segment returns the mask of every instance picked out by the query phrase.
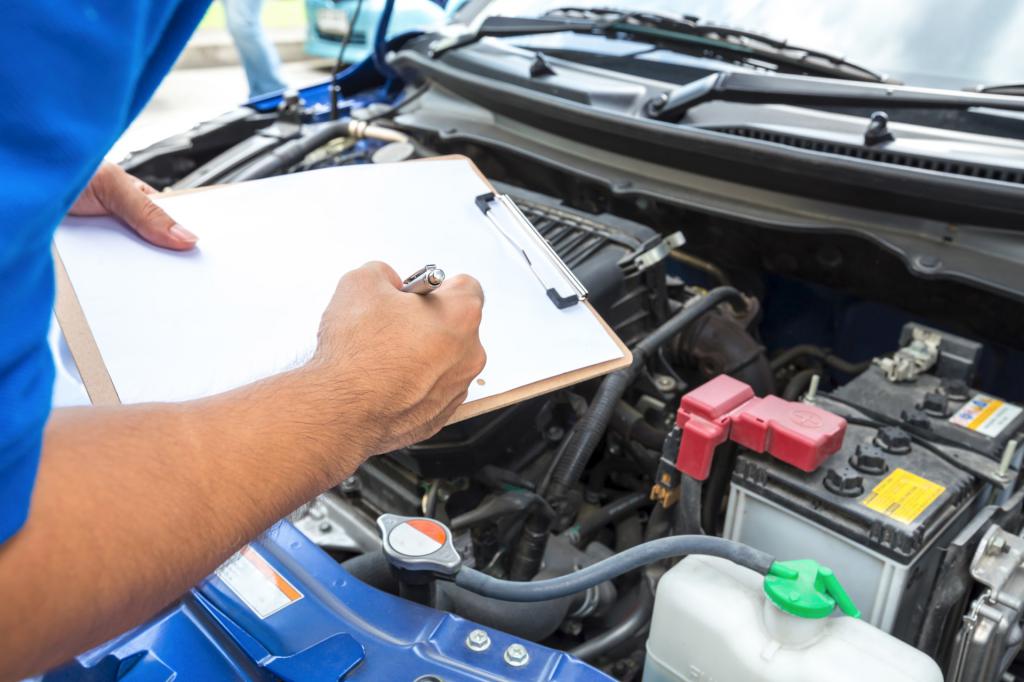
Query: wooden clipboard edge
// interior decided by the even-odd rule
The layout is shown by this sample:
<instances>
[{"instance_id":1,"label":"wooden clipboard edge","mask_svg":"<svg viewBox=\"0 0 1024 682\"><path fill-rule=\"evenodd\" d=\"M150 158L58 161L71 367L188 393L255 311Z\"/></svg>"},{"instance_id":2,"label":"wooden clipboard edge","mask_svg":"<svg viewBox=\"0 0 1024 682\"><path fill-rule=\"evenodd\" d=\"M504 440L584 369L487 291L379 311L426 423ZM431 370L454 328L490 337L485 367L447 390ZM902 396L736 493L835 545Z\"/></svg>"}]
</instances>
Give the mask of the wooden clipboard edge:
<instances>
[{"instance_id":1,"label":"wooden clipboard edge","mask_svg":"<svg viewBox=\"0 0 1024 682\"><path fill-rule=\"evenodd\" d=\"M56 288L54 311L91 403L95 405L119 405L120 400L78 298L59 253L54 242L51 246L55 274Z\"/></svg>"},{"instance_id":2,"label":"wooden clipboard edge","mask_svg":"<svg viewBox=\"0 0 1024 682\"><path fill-rule=\"evenodd\" d=\"M595 378L599 377L632 364L632 353L588 300L583 303L597 320L622 353L622 357L575 370L553 377L519 387L503 393L463 404L456 411L447 424L451 424L474 417ZM489 180L468 156L457 154L426 158L419 161L458 160L466 161L491 192L498 193Z\"/></svg>"},{"instance_id":3,"label":"wooden clipboard edge","mask_svg":"<svg viewBox=\"0 0 1024 682\"><path fill-rule=\"evenodd\" d=\"M510 390L500 394L465 403L458 408L447 424L452 424L468 419L595 378L599 377L632 364L632 353L588 302L584 302L619 348L624 356L582 368Z\"/></svg>"},{"instance_id":4,"label":"wooden clipboard edge","mask_svg":"<svg viewBox=\"0 0 1024 682\"><path fill-rule=\"evenodd\" d=\"M120 400L78 298L55 244L51 246L56 278L55 313L92 405L119 405ZM455 412L449 424L461 421L595 378L629 365L632 361L632 353L589 302L584 303L622 353L621 357L519 387L503 393L463 404ZM464 155L446 155L421 160L465 160L491 191L496 191L474 162ZM197 190L182 190L183 193ZM213 188L196 188L202 190Z\"/></svg>"}]
</instances>

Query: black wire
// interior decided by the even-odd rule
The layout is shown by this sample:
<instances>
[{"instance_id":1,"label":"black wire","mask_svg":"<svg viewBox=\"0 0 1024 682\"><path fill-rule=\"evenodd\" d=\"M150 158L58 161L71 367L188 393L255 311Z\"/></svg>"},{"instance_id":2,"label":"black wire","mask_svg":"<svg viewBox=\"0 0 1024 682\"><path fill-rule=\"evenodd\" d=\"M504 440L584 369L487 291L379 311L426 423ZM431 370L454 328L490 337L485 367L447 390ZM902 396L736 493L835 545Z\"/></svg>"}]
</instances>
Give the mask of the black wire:
<instances>
[{"instance_id":1,"label":"black wire","mask_svg":"<svg viewBox=\"0 0 1024 682\"><path fill-rule=\"evenodd\" d=\"M331 83L331 103L330 120L336 120L338 116L338 102L340 86L337 82L337 77L344 62L344 56L351 39L363 5L363 0L357 0L357 4L349 24L349 30L343 38L337 59L332 70Z\"/></svg>"},{"instance_id":2,"label":"black wire","mask_svg":"<svg viewBox=\"0 0 1024 682\"><path fill-rule=\"evenodd\" d=\"M908 433L914 443L938 456L949 464L960 470L976 476L981 475L971 467L957 460L955 456L944 450L940 445L947 445L960 449L960 445L937 434L924 435L914 426L901 419L894 419L876 412L854 402L828 394L827 399L855 410L863 414L866 418L859 418L846 415L841 415L849 424L879 428L887 426L898 426Z\"/></svg>"},{"instance_id":3,"label":"black wire","mask_svg":"<svg viewBox=\"0 0 1024 682\"><path fill-rule=\"evenodd\" d=\"M429 83L423 85L400 101L383 110L380 111L364 119L367 122L372 122L396 113L401 109L421 96L430 89Z\"/></svg>"}]
</instances>

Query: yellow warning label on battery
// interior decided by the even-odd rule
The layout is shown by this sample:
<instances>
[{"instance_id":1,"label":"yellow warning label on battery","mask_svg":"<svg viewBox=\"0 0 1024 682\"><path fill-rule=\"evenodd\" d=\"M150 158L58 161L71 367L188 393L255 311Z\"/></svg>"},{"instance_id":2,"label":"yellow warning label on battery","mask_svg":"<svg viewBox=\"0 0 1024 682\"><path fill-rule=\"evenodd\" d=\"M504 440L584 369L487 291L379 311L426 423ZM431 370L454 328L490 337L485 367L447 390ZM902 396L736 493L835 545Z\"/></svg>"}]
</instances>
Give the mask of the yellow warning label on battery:
<instances>
[{"instance_id":1,"label":"yellow warning label on battery","mask_svg":"<svg viewBox=\"0 0 1024 682\"><path fill-rule=\"evenodd\" d=\"M936 500L944 491L945 487L900 468L897 468L877 485L862 502L864 506L900 522L910 524Z\"/></svg>"}]
</instances>

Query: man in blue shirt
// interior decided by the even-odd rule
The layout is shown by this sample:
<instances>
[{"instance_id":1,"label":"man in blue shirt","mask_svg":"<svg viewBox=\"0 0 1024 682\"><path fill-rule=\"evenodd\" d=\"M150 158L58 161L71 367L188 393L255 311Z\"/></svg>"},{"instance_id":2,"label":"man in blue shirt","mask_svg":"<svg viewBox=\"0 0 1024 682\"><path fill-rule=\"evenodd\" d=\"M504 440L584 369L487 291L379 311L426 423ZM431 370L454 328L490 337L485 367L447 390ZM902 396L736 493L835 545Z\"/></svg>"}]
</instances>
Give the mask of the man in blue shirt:
<instances>
[{"instance_id":1,"label":"man in blue shirt","mask_svg":"<svg viewBox=\"0 0 1024 682\"><path fill-rule=\"evenodd\" d=\"M54 288L49 245L54 228L66 212L113 214L151 242L172 249L191 249L196 239L148 200L149 188L101 158L146 102L205 11L208 0L6 0L0 25L0 470L0 680L37 673L149 617L211 571L243 543L321 491L345 478L367 457L423 439L439 429L465 397L469 381L483 368L484 354L477 335L483 297L475 280L456 276L430 298L402 293L397 273L379 262L344 275L322 319L317 352L304 367L227 393L187 403L49 410L54 368L45 342Z\"/></svg>"}]
</instances>

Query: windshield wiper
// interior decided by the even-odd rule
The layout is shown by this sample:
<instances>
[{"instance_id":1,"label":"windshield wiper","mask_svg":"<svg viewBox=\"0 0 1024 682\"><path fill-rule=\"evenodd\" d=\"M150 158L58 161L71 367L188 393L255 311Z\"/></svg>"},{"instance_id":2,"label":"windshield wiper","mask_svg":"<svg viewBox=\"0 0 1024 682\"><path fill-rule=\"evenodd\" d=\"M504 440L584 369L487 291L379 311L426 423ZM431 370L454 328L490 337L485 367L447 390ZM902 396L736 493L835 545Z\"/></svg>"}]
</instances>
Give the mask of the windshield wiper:
<instances>
[{"instance_id":1,"label":"windshield wiper","mask_svg":"<svg viewBox=\"0 0 1024 682\"><path fill-rule=\"evenodd\" d=\"M707 40L712 47L735 52L741 56L770 62L779 66L790 67L800 71L810 71L824 76L874 82L885 82L886 78L876 72L838 56L818 50L797 46L761 33L704 22L691 14L678 19L654 12L626 12L619 10L595 8L564 8L548 11L545 16L561 16L580 19L593 18L612 23L612 30L643 34L642 29L647 28L671 32L670 40L680 35Z\"/></svg>"},{"instance_id":2,"label":"windshield wiper","mask_svg":"<svg viewBox=\"0 0 1024 682\"><path fill-rule=\"evenodd\" d=\"M1004 84L984 86L977 88L977 92L991 94L1019 96L1024 96L1024 83L1011 83L1009 84Z\"/></svg>"},{"instance_id":3,"label":"windshield wiper","mask_svg":"<svg viewBox=\"0 0 1024 682\"><path fill-rule=\"evenodd\" d=\"M648 117L666 121L677 121L692 107L711 101L726 101L759 104L787 104L801 106L833 106L870 107L882 109L900 108L964 110L977 107L1024 111L1024 97L868 83L841 82L834 80L784 75L735 72L725 72L704 77L665 93L649 102L646 107Z\"/></svg>"},{"instance_id":4,"label":"windshield wiper","mask_svg":"<svg viewBox=\"0 0 1024 682\"><path fill-rule=\"evenodd\" d=\"M487 17L475 32L437 39L430 46L432 56L438 56L449 50L476 42L484 37L507 37L562 32L569 32L609 36L626 35L673 47L712 53L729 58L733 62L764 69L769 64L781 69L833 78L873 82L885 82L881 75L840 58L819 51L798 47L754 33L696 22L693 18L676 19L653 13L633 13L614 10L584 10L568 8L551 11L543 18Z\"/></svg>"}]
</instances>

